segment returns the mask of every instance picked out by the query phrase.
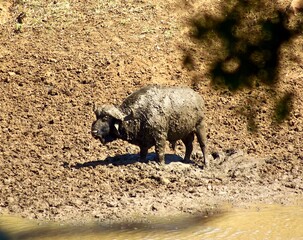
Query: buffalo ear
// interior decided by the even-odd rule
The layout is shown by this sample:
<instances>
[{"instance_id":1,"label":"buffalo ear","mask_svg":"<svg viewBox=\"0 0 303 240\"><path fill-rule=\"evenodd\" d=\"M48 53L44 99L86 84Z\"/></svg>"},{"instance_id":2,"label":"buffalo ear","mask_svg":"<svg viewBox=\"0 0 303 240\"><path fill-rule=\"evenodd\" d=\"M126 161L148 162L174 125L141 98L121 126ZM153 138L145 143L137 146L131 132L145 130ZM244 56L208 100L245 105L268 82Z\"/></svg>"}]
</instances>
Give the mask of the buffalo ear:
<instances>
[{"instance_id":1,"label":"buffalo ear","mask_svg":"<svg viewBox=\"0 0 303 240\"><path fill-rule=\"evenodd\" d=\"M93 106L93 111L98 119L99 116L101 116L101 111L102 111L100 106L99 106L95 104Z\"/></svg>"},{"instance_id":2,"label":"buffalo ear","mask_svg":"<svg viewBox=\"0 0 303 240\"><path fill-rule=\"evenodd\" d=\"M97 119L98 117L109 116L122 121L126 116L122 111L113 105L104 105L100 106L94 106L94 111L96 115Z\"/></svg>"}]
</instances>

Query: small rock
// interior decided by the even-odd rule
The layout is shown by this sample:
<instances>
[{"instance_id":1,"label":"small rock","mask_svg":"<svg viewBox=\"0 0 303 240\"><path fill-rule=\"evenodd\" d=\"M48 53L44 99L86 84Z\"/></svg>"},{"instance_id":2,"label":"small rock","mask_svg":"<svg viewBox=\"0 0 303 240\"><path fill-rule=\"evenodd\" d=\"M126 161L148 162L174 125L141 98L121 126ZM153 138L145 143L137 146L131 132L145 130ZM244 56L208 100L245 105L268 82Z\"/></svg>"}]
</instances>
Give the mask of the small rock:
<instances>
[{"instance_id":1,"label":"small rock","mask_svg":"<svg viewBox=\"0 0 303 240\"><path fill-rule=\"evenodd\" d=\"M136 192L133 192L129 193L129 196L132 197L136 197L137 193L136 195Z\"/></svg>"},{"instance_id":2,"label":"small rock","mask_svg":"<svg viewBox=\"0 0 303 240\"><path fill-rule=\"evenodd\" d=\"M81 206L83 203L83 201L79 199L75 199L73 202L74 205L77 206Z\"/></svg>"},{"instance_id":3,"label":"small rock","mask_svg":"<svg viewBox=\"0 0 303 240\"><path fill-rule=\"evenodd\" d=\"M236 154L237 152L235 149L231 148L226 150L226 155L229 156Z\"/></svg>"},{"instance_id":4,"label":"small rock","mask_svg":"<svg viewBox=\"0 0 303 240\"><path fill-rule=\"evenodd\" d=\"M165 207L161 206L163 205L159 203L155 203L151 206L151 210L154 211L159 211Z\"/></svg>"},{"instance_id":5,"label":"small rock","mask_svg":"<svg viewBox=\"0 0 303 240\"><path fill-rule=\"evenodd\" d=\"M15 200L13 197L8 197L7 200L8 203L12 203L16 201Z\"/></svg>"},{"instance_id":6,"label":"small rock","mask_svg":"<svg viewBox=\"0 0 303 240\"><path fill-rule=\"evenodd\" d=\"M277 160L274 158L268 158L270 159L266 159L265 162L267 164L274 164Z\"/></svg>"},{"instance_id":7,"label":"small rock","mask_svg":"<svg viewBox=\"0 0 303 240\"><path fill-rule=\"evenodd\" d=\"M225 191L221 191L217 193L220 195L226 195L228 193Z\"/></svg>"},{"instance_id":8,"label":"small rock","mask_svg":"<svg viewBox=\"0 0 303 240\"><path fill-rule=\"evenodd\" d=\"M288 121L288 125L290 126L294 126L295 125L295 121L291 119L291 120Z\"/></svg>"},{"instance_id":9,"label":"small rock","mask_svg":"<svg viewBox=\"0 0 303 240\"><path fill-rule=\"evenodd\" d=\"M159 181L161 184L166 185L170 183L170 180L166 178L161 176L159 179Z\"/></svg>"},{"instance_id":10,"label":"small rock","mask_svg":"<svg viewBox=\"0 0 303 240\"><path fill-rule=\"evenodd\" d=\"M51 62L56 63L58 62L57 59L51 58L47 59Z\"/></svg>"},{"instance_id":11,"label":"small rock","mask_svg":"<svg viewBox=\"0 0 303 240\"><path fill-rule=\"evenodd\" d=\"M58 95L58 91L52 87L50 89L49 87L48 93L49 95L54 96Z\"/></svg>"},{"instance_id":12,"label":"small rock","mask_svg":"<svg viewBox=\"0 0 303 240\"><path fill-rule=\"evenodd\" d=\"M200 152L196 152L192 154L192 157L194 160L198 160L203 158L203 154Z\"/></svg>"},{"instance_id":13,"label":"small rock","mask_svg":"<svg viewBox=\"0 0 303 240\"><path fill-rule=\"evenodd\" d=\"M283 185L286 186L284 187L295 189L296 188L296 184L294 183L287 183Z\"/></svg>"},{"instance_id":14,"label":"small rock","mask_svg":"<svg viewBox=\"0 0 303 240\"><path fill-rule=\"evenodd\" d=\"M289 152L293 152L294 150L294 146L290 144L289 146L288 144L288 148L287 148Z\"/></svg>"},{"instance_id":15,"label":"small rock","mask_svg":"<svg viewBox=\"0 0 303 240\"><path fill-rule=\"evenodd\" d=\"M214 160L220 157L219 153L218 152L215 152L211 153L211 154Z\"/></svg>"},{"instance_id":16,"label":"small rock","mask_svg":"<svg viewBox=\"0 0 303 240\"><path fill-rule=\"evenodd\" d=\"M116 207L117 205L117 203L113 202L107 202L106 205L108 207Z\"/></svg>"},{"instance_id":17,"label":"small rock","mask_svg":"<svg viewBox=\"0 0 303 240\"><path fill-rule=\"evenodd\" d=\"M8 72L9 76L15 76L17 74L14 72Z\"/></svg>"},{"instance_id":18,"label":"small rock","mask_svg":"<svg viewBox=\"0 0 303 240\"><path fill-rule=\"evenodd\" d=\"M135 79L133 80L134 84L135 85L140 85L140 79Z\"/></svg>"},{"instance_id":19,"label":"small rock","mask_svg":"<svg viewBox=\"0 0 303 240\"><path fill-rule=\"evenodd\" d=\"M14 182L14 179L10 178L6 178L8 179L4 179L3 181L5 185L8 185L12 182Z\"/></svg>"}]
</instances>

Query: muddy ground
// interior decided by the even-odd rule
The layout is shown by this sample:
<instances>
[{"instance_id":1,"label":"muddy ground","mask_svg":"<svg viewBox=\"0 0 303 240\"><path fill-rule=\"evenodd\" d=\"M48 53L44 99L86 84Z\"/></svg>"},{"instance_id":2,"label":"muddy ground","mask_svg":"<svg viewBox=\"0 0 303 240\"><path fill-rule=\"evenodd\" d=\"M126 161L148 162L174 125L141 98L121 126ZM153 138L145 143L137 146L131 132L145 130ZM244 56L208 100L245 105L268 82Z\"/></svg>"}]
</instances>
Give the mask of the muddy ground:
<instances>
[{"instance_id":1,"label":"muddy ground","mask_svg":"<svg viewBox=\"0 0 303 240\"><path fill-rule=\"evenodd\" d=\"M277 88L282 93L289 91L295 93L294 108L288 120L277 126L272 124L272 98L267 94L268 89L261 87L256 91L247 91L231 93L223 89L212 89L206 70L208 49L200 49L189 39L187 19L198 11L216 11L221 1L155 1L87 1L75 0L53 1L0 1L0 203L0 213L20 215L25 218L46 220L79 221L91 219L107 221L154 215L163 216L184 213L198 213L208 208L213 209L225 203L243 207L255 202L290 204L294 198L302 197L303 185L303 119L303 86L302 37L298 37L283 47L281 57L280 82ZM185 164L180 161L185 149L181 144L177 146L176 153L167 148L166 164L162 167L153 161L154 155L152 148L149 155L149 163L137 162L138 148L120 140L104 146L90 136L90 128L94 118L92 107L95 102L119 104L128 94L141 87L149 84L182 85L192 86L192 78L199 80L194 88L205 98L207 131L210 167L206 169L201 168L201 154L196 141L192 164ZM250 103L250 97L258 99L256 107L257 132L248 131L247 118L238 110ZM184 49L201 52L198 69L193 73L182 67ZM280 1L281 8L288 4Z\"/></svg>"}]
</instances>

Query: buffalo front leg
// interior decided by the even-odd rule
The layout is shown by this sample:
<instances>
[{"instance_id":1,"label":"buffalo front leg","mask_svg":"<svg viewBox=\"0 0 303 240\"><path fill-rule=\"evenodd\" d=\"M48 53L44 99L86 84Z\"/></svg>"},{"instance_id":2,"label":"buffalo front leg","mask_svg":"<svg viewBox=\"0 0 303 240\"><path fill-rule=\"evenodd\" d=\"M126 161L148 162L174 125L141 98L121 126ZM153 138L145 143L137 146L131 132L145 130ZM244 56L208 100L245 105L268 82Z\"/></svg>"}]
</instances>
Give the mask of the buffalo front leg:
<instances>
[{"instance_id":1,"label":"buffalo front leg","mask_svg":"<svg viewBox=\"0 0 303 240\"><path fill-rule=\"evenodd\" d=\"M142 146L140 146L140 161L142 162L146 162L147 161L148 147Z\"/></svg>"},{"instance_id":2,"label":"buffalo front leg","mask_svg":"<svg viewBox=\"0 0 303 240\"><path fill-rule=\"evenodd\" d=\"M196 132L197 138L203 154L204 166L207 166L207 162L206 155L207 155L206 142L207 141L206 134L205 126L203 122L201 122L196 128Z\"/></svg>"},{"instance_id":3,"label":"buffalo front leg","mask_svg":"<svg viewBox=\"0 0 303 240\"><path fill-rule=\"evenodd\" d=\"M155 150L157 155L157 159L160 164L165 164L165 152L166 140L166 136L162 135L160 136L156 139Z\"/></svg>"}]
</instances>

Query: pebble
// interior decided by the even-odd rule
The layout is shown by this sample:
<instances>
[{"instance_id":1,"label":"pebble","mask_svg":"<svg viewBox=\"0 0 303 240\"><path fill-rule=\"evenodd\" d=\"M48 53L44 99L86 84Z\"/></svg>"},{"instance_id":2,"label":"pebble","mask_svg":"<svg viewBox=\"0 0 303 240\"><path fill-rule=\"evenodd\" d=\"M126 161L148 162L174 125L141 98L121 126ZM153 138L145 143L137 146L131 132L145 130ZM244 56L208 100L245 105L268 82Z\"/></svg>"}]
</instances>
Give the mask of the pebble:
<instances>
[{"instance_id":1,"label":"pebble","mask_svg":"<svg viewBox=\"0 0 303 240\"><path fill-rule=\"evenodd\" d=\"M47 59L51 62L56 63L58 62L57 59L53 58L51 58Z\"/></svg>"},{"instance_id":2,"label":"pebble","mask_svg":"<svg viewBox=\"0 0 303 240\"><path fill-rule=\"evenodd\" d=\"M288 144L288 148L287 148L289 152L293 152L294 150L294 146L290 144L289 146Z\"/></svg>"},{"instance_id":3,"label":"pebble","mask_svg":"<svg viewBox=\"0 0 303 240\"><path fill-rule=\"evenodd\" d=\"M8 75L11 76L15 76L17 74L14 72L8 72Z\"/></svg>"},{"instance_id":4,"label":"pebble","mask_svg":"<svg viewBox=\"0 0 303 240\"><path fill-rule=\"evenodd\" d=\"M132 192L128 194L130 195L129 196L134 198L135 197L137 196L136 192Z\"/></svg>"},{"instance_id":5,"label":"pebble","mask_svg":"<svg viewBox=\"0 0 303 240\"><path fill-rule=\"evenodd\" d=\"M159 180L161 184L166 185L170 183L170 180L164 177L160 177Z\"/></svg>"},{"instance_id":6,"label":"pebble","mask_svg":"<svg viewBox=\"0 0 303 240\"><path fill-rule=\"evenodd\" d=\"M78 199L76 199L72 201L75 206L81 206L83 204L82 200Z\"/></svg>"},{"instance_id":7,"label":"pebble","mask_svg":"<svg viewBox=\"0 0 303 240\"><path fill-rule=\"evenodd\" d=\"M117 207L117 203L113 202L107 202L106 205L108 207Z\"/></svg>"},{"instance_id":8,"label":"pebble","mask_svg":"<svg viewBox=\"0 0 303 240\"><path fill-rule=\"evenodd\" d=\"M7 199L8 203L12 203L16 201L15 200L13 197L8 197Z\"/></svg>"},{"instance_id":9,"label":"pebble","mask_svg":"<svg viewBox=\"0 0 303 240\"><path fill-rule=\"evenodd\" d=\"M164 209L164 206L162 204L158 203L155 203L151 206L151 210L154 211L159 211Z\"/></svg>"}]
</instances>

